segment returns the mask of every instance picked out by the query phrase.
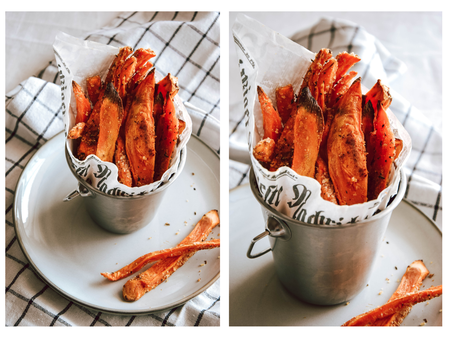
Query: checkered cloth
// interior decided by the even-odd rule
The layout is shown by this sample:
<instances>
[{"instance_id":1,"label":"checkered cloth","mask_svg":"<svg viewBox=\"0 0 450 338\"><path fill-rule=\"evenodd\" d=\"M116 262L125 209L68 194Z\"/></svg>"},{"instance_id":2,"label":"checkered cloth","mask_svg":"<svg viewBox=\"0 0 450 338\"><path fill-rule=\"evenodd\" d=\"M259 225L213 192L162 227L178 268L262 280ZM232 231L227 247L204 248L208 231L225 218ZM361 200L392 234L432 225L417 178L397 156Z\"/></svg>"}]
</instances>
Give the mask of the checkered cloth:
<instances>
[{"instance_id":1,"label":"checkered cloth","mask_svg":"<svg viewBox=\"0 0 450 338\"><path fill-rule=\"evenodd\" d=\"M15 188L20 175L29 160L40 146L63 129L58 71L54 60L35 77L31 77L6 95L6 224L5 228L6 250L6 325L73 326L130 326L142 325L165 326L218 326L220 318L220 280L200 295L181 306L160 313L143 316L121 316L107 314L82 307L62 297L38 278L21 250L15 233L12 214ZM151 61L162 75L170 73L178 77L181 97L193 121L193 132L215 150L219 151L219 122L220 117L219 66L220 51L219 40L219 13L158 12L152 13L123 13L108 26L89 34L85 39L116 46L130 46L134 49L150 46L158 56Z\"/></svg>"},{"instance_id":2,"label":"checkered cloth","mask_svg":"<svg viewBox=\"0 0 450 338\"><path fill-rule=\"evenodd\" d=\"M392 55L377 39L362 27L348 21L328 18L324 18L312 27L294 34L291 39L316 53L322 48L330 48L335 56L342 51L353 52L363 59L352 68L362 77L362 82L365 87L371 88L379 78L390 87L390 92L393 98L390 108L409 133L413 142L411 155L404 167L408 183L404 198L411 202L437 223L441 228L442 222L442 136L433 127L432 123L419 111L408 102L395 92L395 84L389 84L406 71L406 66ZM248 181L249 164L243 163L250 160L243 157L242 153L246 151L246 137L242 97L230 101L230 154L236 154L238 161L230 161L230 189Z\"/></svg>"}]
</instances>

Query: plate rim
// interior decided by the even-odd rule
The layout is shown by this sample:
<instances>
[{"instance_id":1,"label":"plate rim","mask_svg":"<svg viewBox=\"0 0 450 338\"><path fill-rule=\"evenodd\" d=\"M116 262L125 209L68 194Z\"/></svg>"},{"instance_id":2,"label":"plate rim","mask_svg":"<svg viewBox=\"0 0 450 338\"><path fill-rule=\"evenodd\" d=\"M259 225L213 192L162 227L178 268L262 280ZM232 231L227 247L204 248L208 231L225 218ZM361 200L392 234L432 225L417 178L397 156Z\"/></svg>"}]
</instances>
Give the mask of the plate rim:
<instances>
[{"instance_id":1,"label":"plate rim","mask_svg":"<svg viewBox=\"0 0 450 338\"><path fill-rule=\"evenodd\" d=\"M220 267L218 272L209 282L199 289L188 296L162 307L149 310L116 310L111 308L98 306L81 300L61 289L46 277L44 273L38 268L36 264L31 258L22 241L22 238L18 229L16 218L16 207L18 203L18 195L15 193L13 204L12 212L13 223L15 234L17 238L19 246L29 263L32 270L36 275L40 279L54 290L58 294L68 300L80 306L110 314L121 315L139 316L152 314L165 311L184 304L204 292L216 282L220 277ZM16 192L25 171L38 154L48 143L61 135L65 131L61 131L46 141L32 156L25 166L19 177L15 187L15 192ZM220 162L220 155L196 135L191 134L192 137L198 141L216 156ZM185 147L188 148L189 141Z\"/></svg>"}]
</instances>

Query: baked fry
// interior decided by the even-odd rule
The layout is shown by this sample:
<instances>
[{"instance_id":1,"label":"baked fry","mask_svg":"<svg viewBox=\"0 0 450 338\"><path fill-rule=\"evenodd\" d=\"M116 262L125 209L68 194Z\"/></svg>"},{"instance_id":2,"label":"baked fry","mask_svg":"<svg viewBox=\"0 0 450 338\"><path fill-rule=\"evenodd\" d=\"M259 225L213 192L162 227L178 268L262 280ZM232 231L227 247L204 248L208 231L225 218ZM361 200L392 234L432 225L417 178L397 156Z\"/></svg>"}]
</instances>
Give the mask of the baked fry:
<instances>
[{"instance_id":1,"label":"baked fry","mask_svg":"<svg viewBox=\"0 0 450 338\"><path fill-rule=\"evenodd\" d=\"M126 151L130 165L134 181L137 186L147 185L153 182L154 171L155 167L155 130L154 121L152 113L153 109L155 81L154 76L154 68L139 85L136 94L129 111L125 127L125 137Z\"/></svg>"},{"instance_id":2,"label":"baked fry","mask_svg":"<svg viewBox=\"0 0 450 338\"><path fill-rule=\"evenodd\" d=\"M146 49L142 48L138 48L133 54L133 56L137 59L136 70L137 70L144 65L147 61L156 56L156 53L152 50L150 48Z\"/></svg>"},{"instance_id":3,"label":"baked fry","mask_svg":"<svg viewBox=\"0 0 450 338\"><path fill-rule=\"evenodd\" d=\"M423 280L426 278L429 272L422 260L417 260L410 264L407 268L405 273L403 276L397 289L388 301L388 302L404 296L408 294L419 290ZM384 318L376 320L371 326L399 326L403 322L404 318L408 315L412 308L412 306L402 309L402 310Z\"/></svg>"},{"instance_id":4,"label":"baked fry","mask_svg":"<svg viewBox=\"0 0 450 338\"><path fill-rule=\"evenodd\" d=\"M371 101L368 101L364 106L362 112L362 130L364 135L366 154L366 159L368 166L372 161L374 154L374 150L371 144L371 134L374 129L374 124L373 126L375 114Z\"/></svg>"},{"instance_id":5,"label":"baked fry","mask_svg":"<svg viewBox=\"0 0 450 338\"><path fill-rule=\"evenodd\" d=\"M100 115L100 109L102 105L103 97L105 89L106 88L102 88L99 94L99 98L96 103L90 115L82 134L81 141L77 151L78 159L85 160L87 156L92 154L96 154L98 138L99 133Z\"/></svg>"},{"instance_id":6,"label":"baked fry","mask_svg":"<svg viewBox=\"0 0 450 338\"><path fill-rule=\"evenodd\" d=\"M320 154L317 159L316 166L316 172L315 176L316 180L320 183L321 187L321 197L325 200L329 201L335 204L338 204L336 197L335 190L332 182L329 175L327 163L322 159Z\"/></svg>"},{"instance_id":7,"label":"baked fry","mask_svg":"<svg viewBox=\"0 0 450 338\"><path fill-rule=\"evenodd\" d=\"M312 62L303 80L298 96L300 96L302 91L306 86L310 86L310 90L314 88L317 82L320 71L325 63L327 61L333 56L330 50L326 48L322 48L316 55L315 58ZM313 93L313 91L310 92Z\"/></svg>"},{"instance_id":8,"label":"baked fry","mask_svg":"<svg viewBox=\"0 0 450 338\"><path fill-rule=\"evenodd\" d=\"M178 119L179 126L178 131L178 135L180 135L182 133L186 126L186 122L180 119Z\"/></svg>"},{"instance_id":9,"label":"baked fry","mask_svg":"<svg viewBox=\"0 0 450 338\"><path fill-rule=\"evenodd\" d=\"M365 103L369 102L370 100L374 109L378 106L378 102L379 100L384 110L387 110L390 105L392 101L392 97L389 92L389 88L381 83L381 80L378 80L376 84L367 92L365 96L366 96Z\"/></svg>"},{"instance_id":10,"label":"baked fry","mask_svg":"<svg viewBox=\"0 0 450 338\"><path fill-rule=\"evenodd\" d=\"M400 139L395 139L395 153L394 160L397 159L401 152L403 148L403 141Z\"/></svg>"},{"instance_id":11,"label":"baked fry","mask_svg":"<svg viewBox=\"0 0 450 338\"><path fill-rule=\"evenodd\" d=\"M290 116L292 110L295 104L294 101L294 93L293 88L291 84L276 89L276 102L279 115L283 124L286 124Z\"/></svg>"},{"instance_id":12,"label":"baked fry","mask_svg":"<svg viewBox=\"0 0 450 338\"><path fill-rule=\"evenodd\" d=\"M158 181L169 167L173 152L175 148L178 136L178 119L177 119L174 105L169 93L167 93L163 113L158 120L156 128L156 157L155 164L154 181ZM157 97L162 97L161 92Z\"/></svg>"},{"instance_id":13,"label":"baked fry","mask_svg":"<svg viewBox=\"0 0 450 338\"><path fill-rule=\"evenodd\" d=\"M259 141L253 150L253 154L256 160L257 159L266 169L270 169L270 164L273 158L275 148L275 144L274 140L270 138L266 138Z\"/></svg>"},{"instance_id":14,"label":"baked fry","mask_svg":"<svg viewBox=\"0 0 450 338\"><path fill-rule=\"evenodd\" d=\"M371 162L367 162L369 174L368 181L368 200L376 199L381 191L385 189L388 183L390 170L395 156L395 138L390 125L387 115L380 102L378 102L377 110L375 113L374 126L374 130L370 135L370 153L372 151Z\"/></svg>"},{"instance_id":15,"label":"baked fry","mask_svg":"<svg viewBox=\"0 0 450 338\"><path fill-rule=\"evenodd\" d=\"M100 110L99 129L98 140L96 154L99 159L103 161L112 162L114 154L116 142L121 124L123 112L122 102L112 83L108 83L103 97Z\"/></svg>"},{"instance_id":16,"label":"baked fry","mask_svg":"<svg viewBox=\"0 0 450 338\"><path fill-rule=\"evenodd\" d=\"M328 96L326 100L326 106L330 108L331 108L335 107L340 98L345 94L350 87L351 85L351 81L357 74L357 72L352 71L344 76L337 82L335 84Z\"/></svg>"},{"instance_id":17,"label":"baked fry","mask_svg":"<svg viewBox=\"0 0 450 338\"><path fill-rule=\"evenodd\" d=\"M352 66L361 60L358 56L353 53L344 52L340 52L336 57L336 59L338 63L338 68L336 72L336 80L334 81L338 82L347 72Z\"/></svg>"},{"instance_id":18,"label":"baked fry","mask_svg":"<svg viewBox=\"0 0 450 338\"><path fill-rule=\"evenodd\" d=\"M163 113L163 109L166 98L168 92L172 101L179 90L178 81L177 77L172 76L170 73L165 77L157 84L155 92L155 100L154 115L156 126L160 117ZM163 99L156 100L160 93L162 98Z\"/></svg>"},{"instance_id":19,"label":"baked fry","mask_svg":"<svg viewBox=\"0 0 450 338\"><path fill-rule=\"evenodd\" d=\"M355 317L346 322L341 326L370 326L378 320L389 316L412 306L418 303L423 302L442 295L442 284L441 286L432 287L428 289L410 293L406 295L391 301L383 305L365 313Z\"/></svg>"},{"instance_id":20,"label":"baked fry","mask_svg":"<svg viewBox=\"0 0 450 338\"><path fill-rule=\"evenodd\" d=\"M98 99L102 85L102 83L101 79L99 75L95 75L97 76L89 77L86 79L87 85L87 90L89 98L92 104L94 107Z\"/></svg>"},{"instance_id":21,"label":"baked fry","mask_svg":"<svg viewBox=\"0 0 450 338\"><path fill-rule=\"evenodd\" d=\"M119 91L119 87L121 74L123 67L127 59L133 52L132 48L128 46L124 47L122 47L119 52L116 67L114 71L113 77L112 81L116 90Z\"/></svg>"},{"instance_id":22,"label":"baked fry","mask_svg":"<svg viewBox=\"0 0 450 338\"><path fill-rule=\"evenodd\" d=\"M338 104L336 114L331 125L327 143L328 155L328 164L330 176L334 185L337 199L340 205L349 205L366 202L367 200L368 175L365 152L364 137L361 128L361 110L362 98L360 81L360 77L352 85L347 92L341 99Z\"/></svg>"},{"instance_id":23,"label":"baked fry","mask_svg":"<svg viewBox=\"0 0 450 338\"><path fill-rule=\"evenodd\" d=\"M323 67L319 75L317 85L318 89L317 93L317 97L314 96L323 112L326 107L325 104L325 99L328 94L331 90L334 84L336 76L336 72L338 68L338 64L335 58L330 58L327 62Z\"/></svg>"},{"instance_id":24,"label":"baked fry","mask_svg":"<svg viewBox=\"0 0 450 338\"><path fill-rule=\"evenodd\" d=\"M85 127L86 123L82 122L78 122L69 132L67 138L70 139L77 139L81 137Z\"/></svg>"},{"instance_id":25,"label":"baked fry","mask_svg":"<svg viewBox=\"0 0 450 338\"><path fill-rule=\"evenodd\" d=\"M314 177L316 163L322 138L324 124L322 112L316 101L312 96L308 87L305 87L300 96L298 102L298 108L294 128L294 151L292 165L292 169L298 174L303 176Z\"/></svg>"},{"instance_id":26,"label":"baked fry","mask_svg":"<svg viewBox=\"0 0 450 338\"><path fill-rule=\"evenodd\" d=\"M112 63L111 64L106 77L105 80L104 86L111 82L114 82L115 76L114 76L119 65L124 55L124 53L131 47L122 47L124 48L120 48L119 52L115 57Z\"/></svg>"},{"instance_id":27,"label":"baked fry","mask_svg":"<svg viewBox=\"0 0 450 338\"><path fill-rule=\"evenodd\" d=\"M294 151L294 128L296 119L297 111L297 105L295 104L291 112L291 115L284 127L280 137L276 143L276 147L270 167L270 171L275 171L279 168L283 166L291 167Z\"/></svg>"},{"instance_id":28,"label":"baked fry","mask_svg":"<svg viewBox=\"0 0 450 338\"><path fill-rule=\"evenodd\" d=\"M154 65L150 62L146 62L145 64L138 68L136 67L135 73L127 85L127 93L133 93L132 96L134 96L135 90L139 83L146 77L148 72L153 66Z\"/></svg>"},{"instance_id":29,"label":"baked fry","mask_svg":"<svg viewBox=\"0 0 450 338\"><path fill-rule=\"evenodd\" d=\"M118 181L123 184L127 186L132 187L132 177L130 165L126 153L125 144L121 135L119 133L116 144L116 148L114 156L114 162L118 169Z\"/></svg>"},{"instance_id":30,"label":"baked fry","mask_svg":"<svg viewBox=\"0 0 450 338\"><path fill-rule=\"evenodd\" d=\"M167 258L160 261L151 266L149 269L130 280L126 282L123 288L123 298L127 301L135 301L142 297L144 294L153 289L168 278L191 257L195 254L192 252L181 256L168 258ZM219 216L217 210L211 210L202 217L193 230L179 245L184 245L205 240L213 228L219 224Z\"/></svg>"},{"instance_id":31,"label":"baked fry","mask_svg":"<svg viewBox=\"0 0 450 338\"><path fill-rule=\"evenodd\" d=\"M81 122L87 122L87 121L92 110L91 108L91 104L88 98L87 98L80 85L74 81L72 81L72 86L75 97L76 103L77 114L76 117L76 121L75 123L77 124Z\"/></svg>"},{"instance_id":32,"label":"baked fry","mask_svg":"<svg viewBox=\"0 0 450 338\"><path fill-rule=\"evenodd\" d=\"M258 96L262 112L263 119L264 139L268 137L272 139L277 142L282 131L281 119L268 96L265 93L262 88L258 86L257 88Z\"/></svg>"},{"instance_id":33,"label":"baked fry","mask_svg":"<svg viewBox=\"0 0 450 338\"><path fill-rule=\"evenodd\" d=\"M122 68L119 79L118 86L118 90L119 95L122 100L125 98L126 94L126 90L127 84L133 75L135 71L137 60L134 56L130 56L125 62Z\"/></svg>"},{"instance_id":34,"label":"baked fry","mask_svg":"<svg viewBox=\"0 0 450 338\"><path fill-rule=\"evenodd\" d=\"M186 244L180 245L174 248L166 249L153 252L147 254L140 257L128 265L115 272L111 273L102 273L100 274L111 281L116 281L125 278L138 271L143 267L148 264L156 261L173 257L177 257L188 254L196 252L200 250L205 250L220 247L220 239L212 239L214 240L206 241L202 242L202 241Z\"/></svg>"}]
</instances>

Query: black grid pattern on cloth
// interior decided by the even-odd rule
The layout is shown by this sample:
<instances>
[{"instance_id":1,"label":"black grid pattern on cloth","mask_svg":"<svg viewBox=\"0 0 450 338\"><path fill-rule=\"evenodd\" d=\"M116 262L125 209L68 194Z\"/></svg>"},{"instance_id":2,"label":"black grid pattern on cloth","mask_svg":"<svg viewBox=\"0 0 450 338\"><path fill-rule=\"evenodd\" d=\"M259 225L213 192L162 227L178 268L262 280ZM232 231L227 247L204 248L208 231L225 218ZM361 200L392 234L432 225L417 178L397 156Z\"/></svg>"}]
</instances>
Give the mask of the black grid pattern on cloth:
<instances>
[{"instance_id":1,"label":"black grid pattern on cloth","mask_svg":"<svg viewBox=\"0 0 450 338\"><path fill-rule=\"evenodd\" d=\"M55 292L38 277L21 250L14 230L13 217L13 203L16 184L28 161L40 146L63 129L58 70L54 59L48 66L37 74L37 78L30 78L5 96L6 117L5 130L6 147L5 216L6 248L5 252L6 264L6 326L33 325L64 326L141 326L218 325L220 318L220 281L198 296L181 306L159 313L142 316L121 316L94 311L67 300ZM136 47L149 46L160 56L155 68L163 74L177 72L180 84L180 97L187 102L187 108L193 120L193 132L214 149L219 152L219 123L220 113L219 78L220 72L219 13L158 12L150 13L131 12L122 14L109 26L92 33L86 39L117 46L131 45ZM183 33L196 41L187 50L180 47ZM167 31L171 37L163 35L162 31ZM180 26L177 32L170 27ZM170 61L172 57L178 58L172 64ZM154 46L153 41L161 42Z\"/></svg>"},{"instance_id":2,"label":"black grid pattern on cloth","mask_svg":"<svg viewBox=\"0 0 450 338\"><path fill-rule=\"evenodd\" d=\"M413 140L413 144L411 154L404 168L407 178L407 189L404 197L416 206L432 219L440 224L442 223L442 138L425 116L399 95L391 87L390 92L393 98L390 108L411 136ZM394 57L371 35L358 25L347 21L324 18L312 27L294 34L291 39L316 53L322 48L330 48L335 56L341 51L353 52L363 59L352 68L362 77L362 82L367 88L371 88L380 77L385 84L393 80L405 70L403 63ZM229 139L235 142L247 143L245 136L244 116L243 112L239 115L230 115L230 132ZM245 182L248 174L248 166L234 161L230 161L230 189ZM384 74L376 73L370 69L384 69ZM379 67L371 67L375 64ZM231 107L231 111L236 110Z\"/></svg>"}]
</instances>

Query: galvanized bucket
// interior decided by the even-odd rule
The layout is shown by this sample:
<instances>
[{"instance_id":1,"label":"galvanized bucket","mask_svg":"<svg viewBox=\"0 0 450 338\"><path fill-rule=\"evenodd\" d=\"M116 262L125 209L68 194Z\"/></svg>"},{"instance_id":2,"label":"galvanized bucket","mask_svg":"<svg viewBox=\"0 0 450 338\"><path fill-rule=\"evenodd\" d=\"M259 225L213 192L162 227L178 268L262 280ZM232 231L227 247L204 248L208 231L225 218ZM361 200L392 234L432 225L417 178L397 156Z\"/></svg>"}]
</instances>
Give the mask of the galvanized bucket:
<instances>
[{"instance_id":1,"label":"galvanized bucket","mask_svg":"<svg viewBox=\"0 0 450 338\"><path fill-rule=\"evenodd\" d=\"M247 253L248 258L255 258L272 251L277 276L283 285L294 295L301 300L310 303L320 305L332 305L345 302L353 298L367 285L376 259L379 255L379 250L392 213L401 201L405 193L407 182L402 169L398 192L386 209L368 219L359 223L339 226L330 226L309 224L287 217L266 204L260 195L253 170L250 170L250 184L253 194L261 206L266 224L266 230L252 240ZM257 254L252 254L252 250L255 243L268 235L271 248Z\"/></svg>"},{"instance_id":2,"label":"galvanized bucket","mask_svg":"<svg viewBox=\"0 0 450 338\"><path fill-rule=\"evenodd\" d=\"M65 154L67 163L72 173L78 181L78 188L65 197L64 201L69 201L79 196L85 198L85 203L87 211L96 224L109 231L122 234L131 233L144 227L151 222L156 214L166 192L170 185L172 185L183 170L186 160L186 146L180 151L180 160L177 171L164 183L152 192L144 195L128 196L116 196L107 194L93 187L77 175L71 164L70 157L66 147Z\"/></svg>"}]
</instances>

